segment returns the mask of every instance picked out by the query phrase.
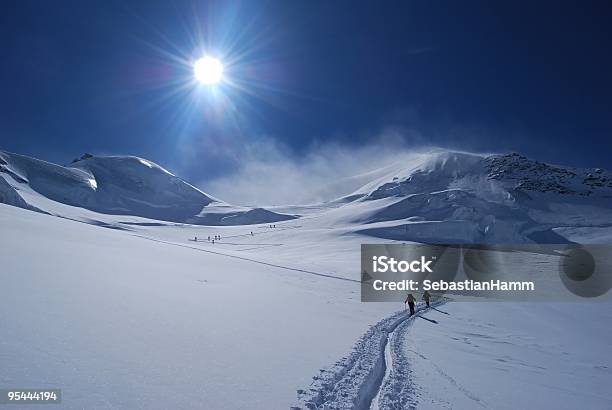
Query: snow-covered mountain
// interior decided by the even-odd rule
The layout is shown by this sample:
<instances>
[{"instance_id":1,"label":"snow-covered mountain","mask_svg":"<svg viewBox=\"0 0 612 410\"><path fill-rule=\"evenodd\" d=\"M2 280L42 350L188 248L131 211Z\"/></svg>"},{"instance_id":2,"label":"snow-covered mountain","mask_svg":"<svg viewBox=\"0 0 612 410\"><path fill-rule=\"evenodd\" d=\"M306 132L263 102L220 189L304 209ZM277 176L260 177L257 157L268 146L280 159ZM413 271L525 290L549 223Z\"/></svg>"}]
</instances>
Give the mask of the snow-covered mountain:
<instances>
[{"instance_id":1,"label":"snow-covered mountain","mask_svg":"<svg viewBox=\"0 0 612 410\"><path fill-rule=\"evenodd\" d=\"M612 173L598 168L588 169L555 166L529 159L516 153L504 155L484 155L459 152L436 151L412 155L387 169L385 175L371 182L349 196L347 219L366 226L360 232L389 239L433 242L500 243L547 242L558 243L568 241L575 230L581 228L608 228L612 220Z\"/></svg>"},{"instance_id":2,"label":"snow-covered mountain","mask_svg":"<svg viewBox=\"0 0 612 410\"><path fill-rule=\"evenodd\" d=\"M259 208L254 209L231 206L208 195L151 161L132 156L97 156L85 155L68 166L62 166L21 155L0 151L0 202L24 208L67 216L57 207L58 203L106 214L129 215L167 221L214 225L249 224L271 222L292 219L291 215L282 215Z\"/></svg>"},{"instance_id":3,"label":"snow-covered mountain","mask_svg":"<svg viewBox=\"0 0 612 410\"><path fill-rule=\"evenodd\" d=\"M372 180L352 194L331 203L317 206L311 209L327 209L324 223L335 227L348 226L351 232L387 239L424 242L501 243L560 243L572 241L575 236L584 239L583 229L588 228L589 232L608 231L612 220L612 172L596 168L575 168L546 164L517 154L489 155L438 150L407 154L403 160L383 166L370 174ZM211 225L239 225L278 222L309 213L308 207L290 207L274 211L232 206L201 191L153 162L133 156L85 156L68 166L62 166L20 155L0 151L0 202L66 217L74 218L74 207L104 214L137 216L156 220Z\"/></svg>"},{"instance_id":4,"label":"snow-covered mountain","mask_svg":"<svg viewBox=\"0 0 612 410\"><path fill-rule=\"evenodd\" d=\"M412 153L399 163L385 164L367 176L372 181L353 194L332 203L273 209L279 214L301 214L301 219L245 226L257 218L267 219L270 211L232 207L197 190L151 162L133 157L88 157L64 167L0 151L0 301L2 379L4 387L45 386L62 389L62 405L67 408L125 409L176 408L267 409L286 408L472 408L609 408L611 310L599 303L512 303L452 302L427 310L419 305L416 316L408 318L403 303L360 303L361 243L388 244L394 240L461 241L540 241L548 239L612 243L610 172L550 166L515 155L488 156L453 152ZM230 224L221 227L162 221L169 219ZM215 242L204 239L215 235L223 237Z\"/></svg>"}]
</instances>

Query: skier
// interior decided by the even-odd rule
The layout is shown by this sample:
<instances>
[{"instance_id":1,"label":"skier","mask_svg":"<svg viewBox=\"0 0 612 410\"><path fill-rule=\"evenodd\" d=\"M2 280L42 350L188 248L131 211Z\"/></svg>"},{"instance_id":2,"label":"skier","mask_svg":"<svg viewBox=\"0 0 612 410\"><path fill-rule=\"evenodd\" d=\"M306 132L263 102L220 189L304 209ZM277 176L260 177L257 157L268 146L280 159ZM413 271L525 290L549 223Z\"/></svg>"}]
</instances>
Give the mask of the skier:
<instances>
[{"instance_id":1,"label":"skier","mask_svg":"<svg viewBox=\"0 0 612 410\"><path fill-rule=\"evenodd\" d=\"M208 237L208 241L210 242L211 238L210 239L210 234Z\"/></svg>"},{"instance_id":2,"label":"skier","mask_svg":"<svg viewBox=\"0 0 612 410\"><path fill-rule=\"evenodd\" d=\"M255 236L254 235L252 231L250 232L251 236Z\"/></svg>"},{"instance_id":3,"label":"skier","mask_svg":"<svg viewBox=\"0 0 612 410\"><path fill-rule=\"evenodd\" d=\"M213 246L215 242L215 239L213 239L212 242Z\"/></svg>"},{"instance_id":4,"label":"skier","mask_svg":"<svg viewBox=\"0 0 612 410\"><path fill-rule=\"evenodd\" d=\"M410 293L409 293L405 301L405 305L407 302L410 310L410 316L414 315L415 313L415 300L414 296Z\"/></svg>"},{"instance_id":5,"label":"skier","mask_svg":"<svg viewBox=\"0 0 612 410\"><path fill-rule=\"evenodd\" d=\"M429 292L426 290L423 295L423 299L425 302L427 307L430 307L430 300L431 296Z\"/></svg>"},{"instance_id":6,"label":"skier","mask_svg":"<svg viewBox=\"0 0 612 410\"><path fill-rule=\"evenodd\" d=\"M199 241L198 240L197 236L195 236L194 239L195 242Z\"/></svg>"}]
</instances>

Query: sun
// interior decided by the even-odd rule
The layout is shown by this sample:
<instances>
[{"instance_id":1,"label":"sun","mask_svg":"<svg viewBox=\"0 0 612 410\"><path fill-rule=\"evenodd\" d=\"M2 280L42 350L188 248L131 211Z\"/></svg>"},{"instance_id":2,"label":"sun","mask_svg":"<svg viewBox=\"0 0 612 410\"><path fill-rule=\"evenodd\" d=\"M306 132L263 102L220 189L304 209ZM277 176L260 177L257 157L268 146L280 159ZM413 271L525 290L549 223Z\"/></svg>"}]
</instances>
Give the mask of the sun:
<instances>
[{"instance_id":1,"label":"sun","mask_svg":"<svg viewBox=\"0 0 612 410\"><path fill-rule=\"evenodd\" d=\"M193 67L194 73L196 80L203 84L208 85L213 85L219 83L223 77L223 66L221 62L217 59L209 56L206 56L199 59L195 62Z\"/></svg>"}]
</instances>

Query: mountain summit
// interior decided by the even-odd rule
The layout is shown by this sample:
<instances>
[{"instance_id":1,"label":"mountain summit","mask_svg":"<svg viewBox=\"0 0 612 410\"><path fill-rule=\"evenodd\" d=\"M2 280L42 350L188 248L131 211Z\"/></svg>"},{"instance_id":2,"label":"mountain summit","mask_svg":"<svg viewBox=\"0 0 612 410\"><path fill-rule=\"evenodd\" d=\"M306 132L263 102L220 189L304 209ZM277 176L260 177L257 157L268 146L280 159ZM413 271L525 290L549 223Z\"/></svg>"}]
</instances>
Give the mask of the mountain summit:
<instances>
[{"instance_id":1,"label":"mountain summit","mask_svg":"<svg viewBox=\"0 0 612 410\"><path fill-rule=\"evenodd\" d=\"M85 155L68 166L61 166L21 155L0 151L0 201L24 208L52 213L56 203L68 205L106 214L137 216L166 221L216 225L261 223L292 219L293 216L279 214L262 209L233 207L205 193L151 161L132 156L99 156Z\"/></svg>"},{"instance_id":2,"label":"mountain summit","mask_svg":"<svg viewBox=\"0 0 612 410\"><path fill-rule=\"evenodd\" d=\"M499 243L549 242L565 242L567 233L582 227L596 228L609 226L612 216L612 173L598 168L575 168L546 164L515 153L503 155L485 155L460 152L436 151L411 155L398 163L383 176L366 185L348 197L353 201L345 206L352 208L350 221L367 225L359 232L389 239L434 242Z\"/></svg>"}]
</instances>

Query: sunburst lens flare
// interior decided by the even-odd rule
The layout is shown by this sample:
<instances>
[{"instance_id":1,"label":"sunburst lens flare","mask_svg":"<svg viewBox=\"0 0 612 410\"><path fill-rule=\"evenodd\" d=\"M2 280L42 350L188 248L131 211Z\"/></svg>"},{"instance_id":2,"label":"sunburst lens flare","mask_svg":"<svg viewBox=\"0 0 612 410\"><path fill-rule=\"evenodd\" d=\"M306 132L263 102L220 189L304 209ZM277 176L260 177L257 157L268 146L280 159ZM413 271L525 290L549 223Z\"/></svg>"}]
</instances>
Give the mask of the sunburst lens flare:
<instances>
[{"instance_id":1,"label":"sunburst lens flare","mask_svg":"<svg viewBox=\"0 0 612 410\"><path fill-rule=\"evenodd\" d=\"M197 81L203 84L208 85L212 85L216 84L220 82L223 76L223 65L218 59L208 56L196 60L193 67L194 71L194 75Z\"/></svg>"}]
</instances>

